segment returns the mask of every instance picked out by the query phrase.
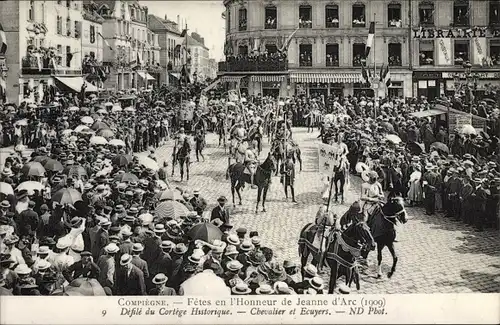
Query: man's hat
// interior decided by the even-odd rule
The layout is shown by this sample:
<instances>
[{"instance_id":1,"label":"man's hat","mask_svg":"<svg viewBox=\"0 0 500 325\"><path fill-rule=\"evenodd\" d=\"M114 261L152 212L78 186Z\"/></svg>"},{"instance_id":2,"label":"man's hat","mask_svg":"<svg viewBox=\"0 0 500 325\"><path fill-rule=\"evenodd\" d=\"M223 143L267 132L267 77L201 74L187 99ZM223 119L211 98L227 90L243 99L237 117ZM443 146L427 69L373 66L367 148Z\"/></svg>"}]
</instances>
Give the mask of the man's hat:
<instances>
[{"instance_id":1,"label":"man's hat","mask_svg":"<svg viewBox=\"0 0 500 325\"><path fill-rule=\"evenodd\" d=\"M43 259L41 259L40 261L39 259L37 266L38 270L46 270L50 268L51 267L51 263Z\"/></svg>"},{"instance_id":2,"label":"man's hat","mask_svg":"<svg viewBox=\"0 0 500 325\"><path fill-rule=\"evenodd\" d=\"M257 295L269 295L274 293L274 291L272 287L268 284L261 284L255 291Z\"/></svg>"},{"instance_id":3,"label":"man's hat","mask_svg":"<svg viewBox=\"0 0 500 325\"><path fill-rule=\"evenodd\" d=\"M152 281L153 284L157 285L166 283L168 281L168 277L164 274L162 273L156 274Z\"/></svg>"},{"instance_id":4,"label":"man's hat","mask_svg":"<svg viewBox=\"0 0 500 325\"><path fill-rule=\"evenodd\" d=\"M175 243L171 242L173 241L166 240L164 241L162 241L160 245L160 248L165 249L171 249L175 247Z\"/></svg>"},{"instance_id":5,"label":"man's hat","mask_svg":"<svg viewBox=\"0 0 500 325\"><path fill-rule=\"evenodd\" d=\"M237 246L240 245L240 241L238 236L234 234L230 234L226 239L227 243L231 245Z\"/></svg>"},{"instance_id":6,"label":"man's hat","mask_svg":"<svg viewBox=\"0 0 500 325\"><path fill-rule=\"evenodd\" d=\"M227 261L226 267L229 271L236 272L242 269L243 265L237 260L232 260L228 262Z\"/></svg>"},{"instance_id":7,"label":"man's hat","mask_svg":"<svg viewBox=\"0 0 500 325\"><path fill-rule=\"evenodd\" d=\"M88 256L92 256L91 252L87 251L85 251L79 254L81 255L79 256L83 257Z\"/></svg>"},{"instance_id":8,"label":"man's hat","mask_svg":"<svg viewBox=\"0 0 500 325\"><path fill-rule=\"evenodd\" d=\"M24 190L20 190L17 195L17 199L20 200L26 198L28 195L28 191L23 189Z\"/></svg>"},{"instance_id":9,"label":"man's hat","mask_svg":"<svg viewBox=\"0 0 500 325\"><path fill-rule=\"evenodd\" d=\"M105 252L111 254L118 253L120 249L119 248L115 243L111 243L104 247Z\"/></svg>"},{"instance_id":10,"label":"man's hat","mask_svg":"<svg viewBox=\"0 0 500 325\"><path fill-rule=\"evenodd\" d=\"M219 202L227 202L227 198L225 196L221 196L216 200Z\"/></svg>"},{"instance_id":11,"label":"man's hat","mask_svg":"<svg viewBox=\"0 0 500 325\"><path fill-rule=\"evenodd\" d=\"M306 265L305 265L303 269L305 273L312 277L318 276L318 272L316 267L313 265L309 263Z\"/></svg>"},{"instance_id":12,"label":"man's hat","mask_svg":"<svg viewBox=\"0 0 500 325\"><path fill-rule=\"evenodd\" d=\"M19 275L24 275L31 274L32 270L25 264L19 264L13 271Z\"/></svg>"},{"instance_id":13,"label":"man's hat","mask_svg":"<svg viewBox=\"0 0 500 325\"><path fill-rule=\"evenodd\" d=\"M154 231L156 233L162 233L166 232L166 230L164 224L155 224L153 232Z\"/></svg>"},{"instance_id":14,"label":"man's hat","mask_svg":"<svg viewBox=\"0 0 500 325\"><path fill-rule=\"evenodd\" d=\"M241 235L242 236L246 235L247 231L247 229L245 228L238 228L236 231L236 232L238 235L239 236Z\"/></svg>"},{"instance_id":15,"label":"man's hat","mask_svg":"<svg viewBox=\"0 0 500 325\"><path fill-rule=\"evenodd\" d=\"M132 250L134 252L140 252L144 251L144 246L140 243L135 243L134 245L133 243Z\"/></svg>"},{"instance_id":16,"label":"man's hat","mask_svg":"<svg viewBox=\"0 0 500 325\"><path fill-rule=\"evenodd\" d=\"M75 217L73 217L70 222L70 227L73 228L78 228L82 225L83 221L83 218Z\"/></svg>"},{"instance_id":17,"label":"man's hat","mask_svg":"<svg viewBox=\"0 0 500 325\"><path fill-rule=\"evenodd\" d=\"M308 281L312 288L318 291L321 290L323 290L324 286L324 282L322 278L318 277L314 277L309 279L308 280Z\"/></svg>"},{"instance_id":18,"label":"man's hat","mask_svg":"<svg viewBox=\"0 0 500 325\"><path fill-rule=\"evenodd\" d=\"M289 260L285 260L283 263L283 268L288 269L292 268L296 268L297 267L296 263L293 262Z\"/></svg>"},{"instance_id":19,"label":"man's hat","mask_svg":"<svg viewBox=\"0 0 500 325\"><path fill-rule=\"evenodd\" d=\"M228 245L225 250L224 255L234 255L236 254L237 256L238 252L236 246L232 245Z\"/></svg>"},{"instance_id":20,"label":"man's hat","mask_svg":"<svg viewBox=\"0 0 500 325\"><path fill-rule=\"evenodd\" d=\"M123 217L123 221L126 222L133 222L135 221L135 217L131 215L125 215L127 216Z\"/></svg>"},{"instance_id":21,"label":"man's hat","mask_svg":"<svg viewBox=\"0 0 500 325\"><path fill-rule=\"evenodd\" d=\"M248 285L244 282L240 281L242 282L238 282L231 290L233 294L238 295L245 295L250 293L251 291L251 290Z\"/></svg>"},{"instance_id":22,"label":"man's hat","mask_svg":"<svg viewBox=\"0 0 500 325\"><path fill-rule=\"evenodd\" d=\"M279 281L274 283L274 290L276 294L289 294L293 293L292 289L290 289L288 285L285 282Z\"/></svg>"},{"instance_id":23,"label":"man's hat","mask_svg":"<svg viewBox=\"0 0 500 325\"><path fill-rule=\"evenodd\" d=\"M2 208L7 209L11 207L11 205L7 200L3 200L0 204L0 208Z\"/></svg>"},{"instance_id":24,"label":"man's hat","mask_svg":"<svg viewBox=\"0 0 500 325\"><path fill-rule=\"evenodd\" d=\"M186 245L182 243L178 243L173 250L174 253L180 255L181 255L187 252L188 249Z\"/></svg>"},{"instance_id":25,"label":"man's hat","mask_svg":"<svg viewBox=\"0 0 500 325\"><path fill-rule=\"evenodd\" d=\"M245 240L241 243L240 248L240 250L244 251L242 252L247 252L251 251L254 247L250 241L249 240Z\"/></svg>"},{"instance_id":26,"label":"man's hat","mask_svg":"<svg viewBox=\"0 0 500 325\"><path fill-rule=\"evenodd\" d=\"M125 210L124 206L120 204L120 205L115 206L115 210L117 213L121 213L125 211Z\"/></svg>"},{"instance_id":27,"label":"man's hat","mask_svg":"<svg viewBox=\"0 0 500 325\"><path fill-rule=\"evenodd\" d=\"M139 211L137 207L130 207L127 212L127 214L134 215L138 214Z\"/></svg>"},{"instance_id":28,"label":"man's hat","mask_svg":"<svg viewBox=\"0 0 500 325\"><path fill-rule=\"evenodd\" d=\"M102 219L99 223L100 226L106 226L111 225L111 221L107 219Z\"/></svg>"},{"instance_id":29,"label":"man's hat","mask_svg":"<svg viewBox=\"0 0 500 325\"><path fill-rule=\"evenodd\" d=\"M128 254L123 254L120 259L120 265L122 265L123 266L128 264L131 263L132 259L132 256Z\"/></svg>"},{"instance_id":30,"label":"man's hat","mask_svg":"<svg viewBox=\"0 0 500 325\"><path fill-rule=\"evenodd\" d=\"M16 235L14 234L4 239L4 243L7 245L15 244L15 243L19 242L19 237Z\"/></svg>"}]
</instances>

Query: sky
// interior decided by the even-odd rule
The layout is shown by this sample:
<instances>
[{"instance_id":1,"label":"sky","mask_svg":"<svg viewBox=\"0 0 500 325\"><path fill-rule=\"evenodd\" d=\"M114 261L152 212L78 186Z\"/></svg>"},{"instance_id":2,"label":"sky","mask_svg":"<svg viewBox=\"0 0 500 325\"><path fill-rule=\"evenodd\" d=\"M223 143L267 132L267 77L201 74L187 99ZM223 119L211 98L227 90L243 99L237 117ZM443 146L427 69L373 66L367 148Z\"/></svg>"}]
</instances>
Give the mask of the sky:
<instances>
[{"instance_id":1,"label":"sky","mask_svg":"<svg viewBox=\"0 0 500 325\"><path fill-rule=\"evenodd\" d=\"M177 22L177 15L180 15L180 18L186 20L188 25L189 33L196 32L204 37L206 46L210 51L210 57L220 61L223 59L223 49L225 37L225 23L221 16L224 9L223 1L201 0L158 0L154 1L140 1L140 4L148 7L149 14L153 14L162 18L166 15L169 20Z\"/></svg>"}]
</instances>

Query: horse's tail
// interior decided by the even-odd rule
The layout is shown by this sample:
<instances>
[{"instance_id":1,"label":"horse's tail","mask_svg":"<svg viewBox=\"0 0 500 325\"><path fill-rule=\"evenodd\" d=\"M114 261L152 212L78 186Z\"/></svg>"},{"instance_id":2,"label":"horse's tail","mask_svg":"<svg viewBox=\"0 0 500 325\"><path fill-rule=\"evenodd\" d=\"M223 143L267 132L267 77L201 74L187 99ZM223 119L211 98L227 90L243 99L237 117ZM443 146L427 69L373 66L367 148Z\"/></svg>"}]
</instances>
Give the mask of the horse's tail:
<instances>
[{"instance_id":1,"label":"horse's tail","mask_svg":"<svg viewBox=\"0 0 500 325\"><path fill-rule=\"evenodd\" d=\"M298 244L298 253L300 257L303 257L308 255L307 245L304 243L309 240L307 237L306 231L312 224L313 223L309 223L305 225L300 232Z\"/></svg>"},{"instance_id":2,"label":"horse's tail","mask_svg":"<svg viewBox=\"0 0 500 325\"><path fill-rule=\"evenodd\" d=\"M230 167L229 165L226 171L226 180L228 180L230 178L232 170L232 166L234 165L230 165Z\"/></svg>"}]
</instances>

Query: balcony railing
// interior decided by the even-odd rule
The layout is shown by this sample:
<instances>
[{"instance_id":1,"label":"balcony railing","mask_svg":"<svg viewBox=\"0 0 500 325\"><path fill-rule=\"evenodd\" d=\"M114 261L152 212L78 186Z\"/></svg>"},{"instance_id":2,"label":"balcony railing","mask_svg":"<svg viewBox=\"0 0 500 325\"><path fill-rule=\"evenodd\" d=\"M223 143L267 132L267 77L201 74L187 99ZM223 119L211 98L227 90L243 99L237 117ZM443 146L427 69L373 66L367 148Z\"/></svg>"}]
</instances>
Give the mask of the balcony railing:
<instances>
[{"instance_id":1,"label":"balcony railing","mask_svg":"<svg viewBox=\"0 0 500 325\"><path fill-rule=\"evenodd\" d=\"M218 70L225 72L233 72L256 71L284 71L288 70L288 63L286 58L271 58L267 59L248 58L244 59L236 59L220 62L218 64Z\"/></svg>"},{"instance_id":2,"label":"balcony railing","mask_svg":"<svg viewBox=\"0 0 500 325\"><path fill-rule=\"evenodd\" d=\"M23 67L20 72L24 75L65 75L72 76L81 75L83 70L70 68L62 67L58 67L57 69L51 68L41 68L41 69L29 67Z\"/></svg>"}]
</instances>

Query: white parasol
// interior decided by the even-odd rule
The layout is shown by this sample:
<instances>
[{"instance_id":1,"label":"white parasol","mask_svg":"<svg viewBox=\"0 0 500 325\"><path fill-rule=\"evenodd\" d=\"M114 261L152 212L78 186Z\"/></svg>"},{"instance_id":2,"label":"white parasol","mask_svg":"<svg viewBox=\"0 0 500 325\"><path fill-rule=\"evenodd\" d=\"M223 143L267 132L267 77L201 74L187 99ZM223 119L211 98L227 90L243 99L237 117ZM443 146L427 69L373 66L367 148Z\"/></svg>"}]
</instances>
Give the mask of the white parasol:
<instances>
[{"instance_id":1,"label":"white parasol","mask_svg":"<svg viewBox=\"0 0 500 325\"><path fill-rule=\"evenodd\" d=\"M217 296L228 297L231 295L231 291L229 287L225 285L224 280L214 274L212 270L206 270L193 276L187 280L183 283L182 283L180 291L186 296Z\"/></svg>"},{"instance_id":2,"label":"white parasol","mask_svg":"<svg viewBox=\"0 0 500 325\"><path fill-rule=\"evenodd\" d=\"M467 125L463 125L461 129L461 133L464 134L472 135L476 135L477 133L475 129L472 125L466 124Z\"/></svg>"},{"instance_id":3,"label":"white parasol","mask_svg":"<svg viewBox=\"0 0 500 325\"><path fill-rule=\"evenodd\" d=\"M97 145L104 145L108 143L106 139L104 137L100 136L92 136L90 139L90 144Z\"/></svg>"}]
</instances>

